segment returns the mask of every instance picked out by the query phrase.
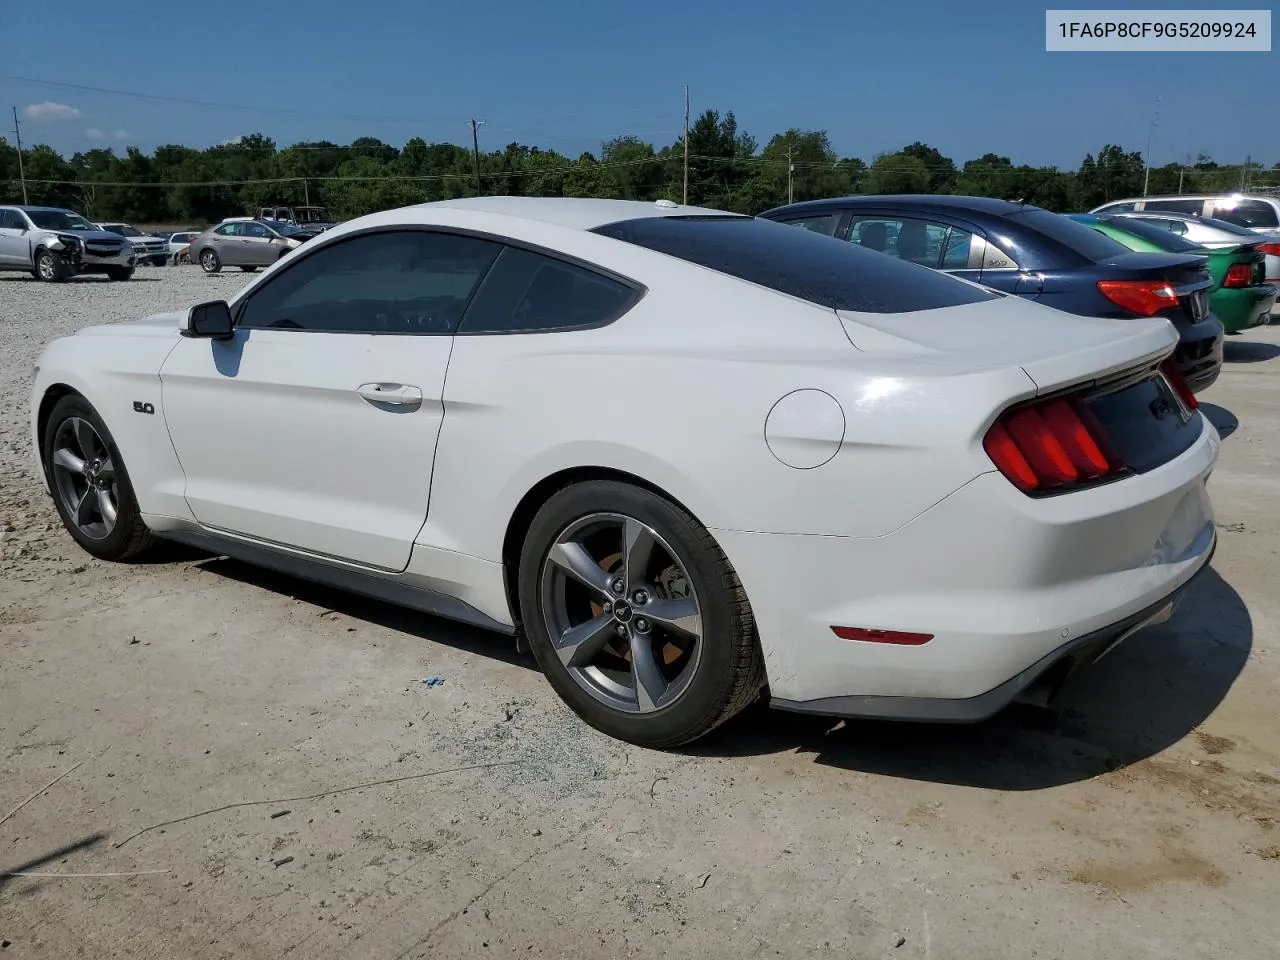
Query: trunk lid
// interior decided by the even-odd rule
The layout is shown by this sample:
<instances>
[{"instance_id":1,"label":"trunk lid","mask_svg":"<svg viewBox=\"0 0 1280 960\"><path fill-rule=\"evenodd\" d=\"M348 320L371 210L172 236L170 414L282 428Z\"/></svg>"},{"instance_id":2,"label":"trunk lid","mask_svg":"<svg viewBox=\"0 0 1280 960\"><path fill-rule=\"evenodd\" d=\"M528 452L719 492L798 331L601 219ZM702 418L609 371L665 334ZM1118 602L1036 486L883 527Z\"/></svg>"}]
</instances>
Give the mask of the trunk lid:
<instances>
[{"instance_id":1,"label":"trunk lid","mask_svg":"<svg viewBox=\"0 0 1280 960\"><path fill-rule=\"evenodd\" d=\"M873 314L836 311L852 346L867 352L945 357L968 369L1019 366L1036 385L1039 393L1070 387L1141 366L1149 366L1171 354L1179 339L1176 329L1164 318L1107 319L1071 315L1012 295L995 300L942 309L893 314Z\"/></svg>"}]
</instances>

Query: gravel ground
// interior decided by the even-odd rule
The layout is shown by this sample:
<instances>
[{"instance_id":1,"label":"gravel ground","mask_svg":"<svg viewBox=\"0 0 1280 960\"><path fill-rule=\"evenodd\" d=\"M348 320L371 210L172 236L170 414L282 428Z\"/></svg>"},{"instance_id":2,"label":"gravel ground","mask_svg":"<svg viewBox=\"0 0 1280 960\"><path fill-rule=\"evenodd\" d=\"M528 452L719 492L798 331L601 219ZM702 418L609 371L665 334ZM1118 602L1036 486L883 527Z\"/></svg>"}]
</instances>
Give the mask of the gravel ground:
<instances>
[{"instance_id":1,"label":"gravel ground","mask_svg":"<svg viewBox=\"0 0 1280 960\"><path fill-rule=\"evenodd\" d=\"M0 957L243 958L543 957L836 957L1273 958L1280 955L1280 739L1276 735L1280 609L1274 505L1280 501L1280 326L1251 332L1228 343L1228 369L1202 400L1227 439L1211 484L1222 534L1216 559L1171 623L1132 638L1069 690L1059 719L1015 711L973 729L839 722L754 711L691 752L663 755L599 737L564 710L536 671L500 638L176 548L137 566L101 565L76 549L30 472L26 422L31 366L45 342L91 322L123 319L232 292L243 276L205 277L192 267L140 270L134 282L42 285L23 277L0 277L0 817L62 773L72 771L0 823L0 872L147 874L133 877L0 877ZM441 687L412 682L431 673L447 679Z\"/></svg>"}]
</instances>

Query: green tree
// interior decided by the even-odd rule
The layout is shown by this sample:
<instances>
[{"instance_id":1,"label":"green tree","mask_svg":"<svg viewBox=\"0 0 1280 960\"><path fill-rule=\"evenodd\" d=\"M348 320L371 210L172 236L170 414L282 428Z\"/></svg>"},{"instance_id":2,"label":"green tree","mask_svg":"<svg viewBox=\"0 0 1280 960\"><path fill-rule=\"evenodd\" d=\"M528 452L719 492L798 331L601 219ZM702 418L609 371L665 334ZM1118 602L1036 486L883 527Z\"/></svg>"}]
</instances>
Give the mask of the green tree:
<instances>
[{"instance_id":1,"label":"green tree","mask_svg":"<svg viewBox=\"0 0 1280 960\"><path fill-rule=\"evenodd\" d=\"M866 191L871 194L911 194L928 192L929 172L923 161L916 157L900 153L883 153L876 157L869 170L866 179Z\"/></svg>"}]
</instances>

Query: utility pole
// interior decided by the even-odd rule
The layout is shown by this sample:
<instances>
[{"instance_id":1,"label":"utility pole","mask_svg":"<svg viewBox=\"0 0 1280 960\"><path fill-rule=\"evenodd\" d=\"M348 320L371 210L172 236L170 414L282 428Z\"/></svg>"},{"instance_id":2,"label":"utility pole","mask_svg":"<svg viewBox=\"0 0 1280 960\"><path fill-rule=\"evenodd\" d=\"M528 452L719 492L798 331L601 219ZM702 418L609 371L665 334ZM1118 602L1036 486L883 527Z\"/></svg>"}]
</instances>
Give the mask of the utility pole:
<instances>
[{"instance_id":1,"label":"utility pole","mask_svg":"<svg viewBox=\"0 0 1280 960\"><path fill-rule=\"evenodd\" d=\"M1180 168L1179 177L1178 194L1182 195L1184 177L1185 173L1185 165Z\"/></svg>"},{"instance_id":2,"label":"utility pole","mask_svg":"<svg viewBox=\"0 0 1280 960\"><path fill-rule=\"evenodd\" d=\"M688 193L689 131L689 88L686 84L684 94L684 125L683 148L684 155L683 162L683 195L682 202L688 205Z\"/></svg>"},{"instance_id":3,"label":"utility pole","mask_svg":"<svg viewBox=\"0 0 1280 960\"><path fill-rule=\"evenodd\" d=\"M792 161L793 148L792 144L788 143L787 150L787 162L788 166L787 175L787 204L793 203L793 175L794 167Z\"/></svg>"},{"instance_id":4,"label":"utility pole","mask_svg":"<svg viewBox=\"0 0 1280 960\"><path fill-rule=\"evenodd\" d=\"M16 106L12 107L14 122L14 131L17 144L19 171L24 206L28 203L28 197L26 188L22 154L22 146L20 134L20 127L16 111Z\"/></svg>"},{"instance_id":5,"label":"utility pole","mask_svg":"<svg viewBox=\"0 0 1280 960\"><path fill-rule=\"evenodd\" d=\"M1146 150L1144 153L1144 177L1143 196L1146 197L1148 193L1150 166L1150 157L1152 137L1155 128L1158 124L1160 99L1159 95L1156 99L1155 109L1149 126Z\"/></svg>"},{"instance_id":6,"label":"utility pole","mask_svg":"<svg viewBox=\"0 0 1280 960\"><path fill-rule=\"evenodd\" d=\"M1246 192L1248 187L1249 179L1249 175L1251 171L1251 154L1246 156L1245 163L1241 173L1241 183L1240 188L1241 192Z\"/></svg>"},{"instance_id":7,"label":"utility pole","mask_svg":"<svg viewBox=\"0 0 1280 960\"><path fill-rule=\"evenodd\" d=\"M473 138L473 154L477 194L481 189L480 161L478 146L478 126L483 124L486 121L473 119L468 122L471 127Z\"/></svg>"}]
</instances>

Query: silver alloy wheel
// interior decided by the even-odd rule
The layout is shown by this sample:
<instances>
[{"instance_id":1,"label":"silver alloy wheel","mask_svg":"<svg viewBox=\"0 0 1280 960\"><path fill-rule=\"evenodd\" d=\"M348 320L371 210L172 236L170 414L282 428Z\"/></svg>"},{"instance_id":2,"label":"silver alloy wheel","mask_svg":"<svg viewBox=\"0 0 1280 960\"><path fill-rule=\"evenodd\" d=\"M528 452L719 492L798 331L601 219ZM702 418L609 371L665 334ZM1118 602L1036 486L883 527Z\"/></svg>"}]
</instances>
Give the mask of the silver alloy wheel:
<instances>
[{"instance_id":1,"label":"silver alloy wheel","mask_svg":"<svg viewBox=\"0 0 1280 960\"><path fill-rule=\"evenodd\" d=\"M55 277L56 269L52 254L43 251L38 258L37 263L37 269L43 281L52 281Z\"/></svg>"},{"instance_id":2,"label":"silver alloy wheel","mask_svg":"<svg viewBox=\"0 0 1280 960\"><path fill-rule=\"evenodd\" d=\"M109 450L96 430L88 420L78 417L69 417L59 427L54 439L51 460L54 485L66 513L85 537L101 541L111 534L118 517L118 492L116 470Z\"/></svg>"},{"instance_id":3,"label":"silver alloy wheel","mask_svg":"<svg viewBox=\"0 0 1280 960\"><path fill-rule=\"evenodd\" d=\"M558 535L544 561L539 584L543 621L555 650L571 677L596 700L621 712L648 713L671 705L686 691L701 661L703 627L699 600L686 564L653 528L636 519L617 513L597 513L576 520Z\"/></svg>"},{"instance_id":4,"label":"silver alloy wheel","mask_svg":"<svg viewBox=\"0 0 1280 960\"><path fill-rule=\"evenodd\" d=\"M210 249L206 249L201 255L201 264L203 269L207 272L213 272L217 262L217 258L215 252Z\"/></svg>"}]
</instances>

